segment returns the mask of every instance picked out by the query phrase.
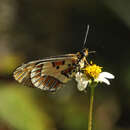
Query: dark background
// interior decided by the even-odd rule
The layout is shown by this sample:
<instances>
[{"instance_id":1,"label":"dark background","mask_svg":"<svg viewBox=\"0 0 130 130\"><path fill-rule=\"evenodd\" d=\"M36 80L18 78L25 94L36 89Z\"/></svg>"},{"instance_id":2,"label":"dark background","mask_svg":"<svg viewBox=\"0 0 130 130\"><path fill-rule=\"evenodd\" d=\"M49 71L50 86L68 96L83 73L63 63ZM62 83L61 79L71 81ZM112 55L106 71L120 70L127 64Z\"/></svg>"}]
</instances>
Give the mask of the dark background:
<instances>
[{"instance_id":1,"label":"dark background","mask_svg":"<svg viewBox=\"0 0 130 130\"><path fill-rule=\"evenodd\" d=\"M31 0L0 0L0 130L82 130L87 129L89 98L89 87L87 93L79 92L77 89L75 80L67 83L65 87L55 95L47 94L38 89L28 88L18 84L13 78L12 74L16 67L25 62L38 59L41 59L45 57L69 53L75 53L82 49L87 24L89 24L90 28L86 46L91 51L96 51L96 53L89 56L95 63L103 67L103 70L111 73L115 75L116 79L112 81L110 86L103 84L98 85L95 95L94 114L94 126L95 130L130 130L130 61L130 0L98 0L100 1L82 0L78 1L72 0L58 0L52 1L39 0L35 1Z\"/></svg>"}]
</instances>

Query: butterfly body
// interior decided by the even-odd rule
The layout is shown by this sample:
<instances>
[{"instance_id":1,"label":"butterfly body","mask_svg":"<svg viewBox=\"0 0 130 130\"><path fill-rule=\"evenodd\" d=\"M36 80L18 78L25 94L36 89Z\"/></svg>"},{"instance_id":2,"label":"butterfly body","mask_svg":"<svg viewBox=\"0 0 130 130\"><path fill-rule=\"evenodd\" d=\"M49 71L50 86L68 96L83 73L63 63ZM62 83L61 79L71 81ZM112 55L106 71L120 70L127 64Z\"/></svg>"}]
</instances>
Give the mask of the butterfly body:
<instances>
[{"instance_id":1,"label":"butterfly body","mask_svg":"<svg viewBox=\"0 0 130 130\"><path fill-rule=\"evenodd\" d=\"M75 54L67 54L59 56L52 57L46 58L42 60L38 60L30 62L29 62L26 64L24 64L16 69L14 72L14 78L20 83L26 86L35 87L39 88L46 91L55 91L60 88L61 88L63 84L68 82L70 79L74 78L76 73L81 71L81 70L87 63L88 50L87 49L83 49L82 51Z\"/></svg>"}]
</instances>

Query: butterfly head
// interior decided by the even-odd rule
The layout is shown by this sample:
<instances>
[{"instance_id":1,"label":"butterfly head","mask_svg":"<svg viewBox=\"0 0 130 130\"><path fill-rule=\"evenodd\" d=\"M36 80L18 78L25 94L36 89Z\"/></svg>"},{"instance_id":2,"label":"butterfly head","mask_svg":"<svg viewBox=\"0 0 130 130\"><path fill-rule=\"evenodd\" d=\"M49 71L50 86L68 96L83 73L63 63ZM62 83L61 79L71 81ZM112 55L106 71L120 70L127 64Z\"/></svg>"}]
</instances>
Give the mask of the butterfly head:
<instances>
[{"instance_id":1,"label":"butterfly head","mask_svg":"<svg viewBox=\"0 0 130 130\"><path fill-rule=\"evenodd\" d=\"M88 55L88 49L85 48L79 52L77 52L77 56L80 61L83 57L87 57Z\"/></svg>"},{"instance_id":2,"label":"butterfly head","mask_svg":"<svg viewBox=\"0 0 130 130\"><path fill-rule=\"evenodd\" d=\"M84 57L88 57L87 56L92 53L93 54L97 52L95 51L87 51L89 50L85 48L81 51L81 55Z\"/></svg>"},{"instance_id":3,"label":"butterfly head","mask_svg":"<svg viewBox=\"0 0 130 130\"><path fill-rule=\"evenodd\" d=\"M88 56L88 49L84 48L82 51L82 55L86 57Z\"/></svg>"}]
</instances>

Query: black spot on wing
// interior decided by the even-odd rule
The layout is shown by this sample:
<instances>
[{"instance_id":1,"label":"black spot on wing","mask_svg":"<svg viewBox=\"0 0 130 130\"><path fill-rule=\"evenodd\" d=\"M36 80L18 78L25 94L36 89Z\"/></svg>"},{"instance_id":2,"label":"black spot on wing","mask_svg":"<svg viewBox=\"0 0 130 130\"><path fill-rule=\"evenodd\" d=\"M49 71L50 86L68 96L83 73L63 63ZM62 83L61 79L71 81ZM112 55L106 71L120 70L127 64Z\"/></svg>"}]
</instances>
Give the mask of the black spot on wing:
<instances>
[{"instance_id":1,"label":"black spot on wing","mask_svg":"<svg viewBox=\"0 0 130 130\"><path fill-rule=\"evenodd\" d=\"M70 78L70 77L73 71L74 72L75 71L75 67L71 66L70 67L62 71L61 70L61 74L68 78Z\"/></svg>"},{"instance_id":2,"label":"black spot on wing","mask_svg":"<svg viewBox=\"0 0 130 130\"><path fill-rule=\"evenodd\" d=\"M57 66L56 65L56 69L59 69L61 67Z\"/></svg>"}]
</instances>

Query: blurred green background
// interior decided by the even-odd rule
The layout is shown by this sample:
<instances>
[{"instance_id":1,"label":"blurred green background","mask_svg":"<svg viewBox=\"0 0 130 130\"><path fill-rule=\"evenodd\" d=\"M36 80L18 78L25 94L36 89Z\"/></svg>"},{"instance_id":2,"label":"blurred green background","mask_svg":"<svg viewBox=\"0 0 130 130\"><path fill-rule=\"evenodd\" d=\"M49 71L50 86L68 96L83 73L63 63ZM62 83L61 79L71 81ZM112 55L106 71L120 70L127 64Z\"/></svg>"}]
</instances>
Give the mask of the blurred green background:
<instances>
[{"instance_id":1,"label":"blurred green background","mask_svg":"<svg viewBox=\"0 0 130 130\"><path fill-rule=\"evenodd\" d=\"M86 30L86 25L89 24L90 28L86 47L93 52L93 49L97 53L90 56L94 63L96 63L104 67L103 69L115 75L116 79L111 82L111 86L109 87L103 84L96 87L94 110L94 126L95 130L130 130L130 0L101 0L97 1L85 0L59 0L51 1L39 0L35 1L31 0L0 0L0 55L1 59L0 64L0 130L82 130L87 129L89 97L89 87L86 93L78 92L75 81L71 81L68 83L55 95L47 94L38 89L28 88L18 84L13 78L12 74L16 67L25 62L33 60L40 59L51 56L69 53L75 53L82 48Z\"/></svg>"}]
</instances>

